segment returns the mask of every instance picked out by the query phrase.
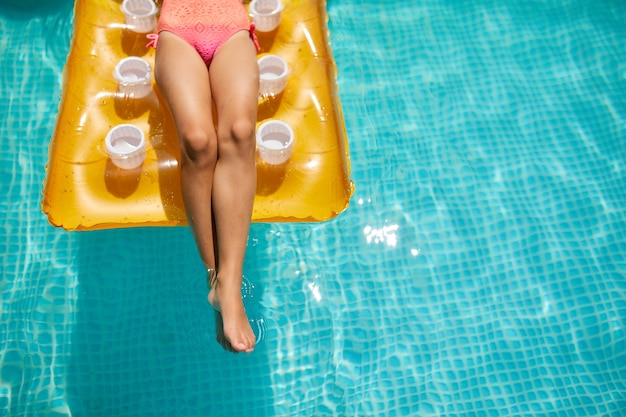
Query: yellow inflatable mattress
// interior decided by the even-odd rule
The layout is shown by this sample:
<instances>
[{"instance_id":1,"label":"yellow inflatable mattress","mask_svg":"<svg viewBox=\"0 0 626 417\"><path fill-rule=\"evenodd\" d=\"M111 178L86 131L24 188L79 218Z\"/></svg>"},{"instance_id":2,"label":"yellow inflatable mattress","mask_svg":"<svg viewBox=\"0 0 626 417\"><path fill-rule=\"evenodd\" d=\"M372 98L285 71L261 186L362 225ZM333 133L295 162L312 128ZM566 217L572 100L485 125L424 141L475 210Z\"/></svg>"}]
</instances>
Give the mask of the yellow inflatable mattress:
<instances>
[{"instance_id":1,"label":"yellow inflatable mattress","mask_svg":"<svg viewBox=\"0 0 626 417\"><path fill-rule=\"evenodd\" d=\"M180 225L186 223L179 182L179 150L173 122L151 78L148 84L148 93L140 97L123 93L114 74L120 61L127 57L140 57L153 67L155 50L146 48L146 33L138 33L126 20L121 0L76 0L74 8L75 25L72 43L65 70L63 91L55 131L51 140L42 207L51 224L69 230L99 229L137 226ZM353 191L350 175L348 144L335 82L336 72L327 37L326 3L322 0L281 0L284 7L278 28L264 32L257 31L260 47L259 58L269 54L279 56L287 63L288 77L283 92L276 94L260 94L258 124L273 120L285 121L294 132L293 152L286 162L270 164L257 154L258 183L253 212L253 221L268 222L324 221L333 218L346 208ZM145 136L145 157L138 167L120 168L110 156L105 145L105 137L115 126L124 124L135 125Z\"/></svg>"}]
</instances>

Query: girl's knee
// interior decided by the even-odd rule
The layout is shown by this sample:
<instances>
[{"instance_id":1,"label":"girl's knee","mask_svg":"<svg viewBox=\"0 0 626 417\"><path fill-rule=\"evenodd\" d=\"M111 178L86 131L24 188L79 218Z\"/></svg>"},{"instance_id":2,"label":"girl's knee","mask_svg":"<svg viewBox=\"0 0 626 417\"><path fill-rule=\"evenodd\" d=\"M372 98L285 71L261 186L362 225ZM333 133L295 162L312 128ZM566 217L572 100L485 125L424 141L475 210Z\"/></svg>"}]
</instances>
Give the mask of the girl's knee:
<instances>
[{"instance_id":1,"label":"girl's knee","mask_svg":"<svg viewBox=\"0 0 626 417\"><path fill-rule=\"evenodd\" d=\"M232 143L239 150L246 151L253 147L255 142L255 130L256 126L254 122L243 118L237 120L231 124L229 128L227 141Z\"/></svg>"},{"instance_id":2,"label":"girl's knee","mask_svg":"<svg viewBox=\"0 0 626 417\"><path fill-rule=\"evenodd\" d=\"M256 127L254 122L246 119L240 119L231 125L231 134L236 142L249 142L254 140L255 131L255 127Z\"/></svg>"},{"instance_id":3,"label":"girl's knee","mask_svg":"<svg viewBox=\"0 0 626 417\"><path fill-rule=\"evenodd\" d=\"M190 129L180 133L181 150L186 158L184 158L195 165L204 166L209 166L214 165L217 159L217 140L214 133L201 129Z\"/></svg>"}]
</instances>

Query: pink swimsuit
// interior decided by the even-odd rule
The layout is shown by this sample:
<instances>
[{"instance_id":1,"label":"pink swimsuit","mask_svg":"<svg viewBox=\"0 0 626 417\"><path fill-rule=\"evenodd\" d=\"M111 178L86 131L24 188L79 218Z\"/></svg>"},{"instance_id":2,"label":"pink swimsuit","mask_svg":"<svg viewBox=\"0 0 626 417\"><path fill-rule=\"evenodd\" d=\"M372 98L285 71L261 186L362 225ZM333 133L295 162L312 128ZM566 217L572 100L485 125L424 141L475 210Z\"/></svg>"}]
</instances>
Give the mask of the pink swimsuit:
<instances>
[{"instance_id":1,"label":"pink swimsuit","mask_svg":"<svg viewBox=\"0 0 626 417\"><path fill-rule=\"evenodd\" d=\"M163 31L171 32L184 40L195 48L208 66L218 49L233 35L242 30L248 31L258 50L259 46L254 33L254 23L251 23L241 0L163 0L157 27L157 33L147 35L150 40L147 46L157 47L159 33Z\"/></svg>"}]
</instances>

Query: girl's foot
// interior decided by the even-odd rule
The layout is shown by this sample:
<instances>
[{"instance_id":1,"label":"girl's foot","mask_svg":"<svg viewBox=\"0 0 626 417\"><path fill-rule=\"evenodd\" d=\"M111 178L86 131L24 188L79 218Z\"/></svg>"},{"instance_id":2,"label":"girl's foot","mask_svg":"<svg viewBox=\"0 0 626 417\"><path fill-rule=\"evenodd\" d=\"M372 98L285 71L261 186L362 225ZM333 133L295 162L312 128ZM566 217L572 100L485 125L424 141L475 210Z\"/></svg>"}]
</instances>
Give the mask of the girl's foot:
<instances>
[{"instance_id":1,"label":"girl's foot","mask_svg":"<svg viewBox=\"0 0 626 417\"><path fill-rule=\"evenodd\" d=\"M215 310L216 324L216 332L217 340L227 351L251 353L254 349L256 339L248 320L243 304L241 296L241 288L236 285L239 280L220 279L216 274L214 270L209 269L207 279L211 288L208 296L208 300Z\"/></svg>"}]
</instances>

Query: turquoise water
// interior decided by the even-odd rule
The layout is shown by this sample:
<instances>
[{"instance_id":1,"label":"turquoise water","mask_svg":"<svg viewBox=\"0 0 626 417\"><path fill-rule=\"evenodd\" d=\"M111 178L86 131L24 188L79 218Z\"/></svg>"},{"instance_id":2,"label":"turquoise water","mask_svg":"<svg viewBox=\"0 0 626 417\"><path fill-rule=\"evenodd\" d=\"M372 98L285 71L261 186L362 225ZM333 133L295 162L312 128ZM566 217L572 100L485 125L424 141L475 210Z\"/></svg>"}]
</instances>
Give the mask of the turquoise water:
<instances>
[{"instance_id":1,"label":"turquoise water","mask_svg":"<svg viewBox=\"0 0 626 417\"><path fill-rule=\"evenodd\" d=\"M0 415L13 416L530 416L625 416L626 404L626 4L621 0L468 1L438 0L412 2L329 0L329 25L349 140L356 191L349 209L333 221L319 224L253 224L245 270L249 283L245 290L247 309L262 340L253 356L230 355L215 344L212 313L207 304L203 271L187 228L155 228L69 233L51 227L40 210L41 191L72 25L72 6L67 0L39 9L4 0L0 9L0 226L1 276Z\"/></svg>"}]
</instances>

